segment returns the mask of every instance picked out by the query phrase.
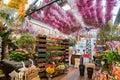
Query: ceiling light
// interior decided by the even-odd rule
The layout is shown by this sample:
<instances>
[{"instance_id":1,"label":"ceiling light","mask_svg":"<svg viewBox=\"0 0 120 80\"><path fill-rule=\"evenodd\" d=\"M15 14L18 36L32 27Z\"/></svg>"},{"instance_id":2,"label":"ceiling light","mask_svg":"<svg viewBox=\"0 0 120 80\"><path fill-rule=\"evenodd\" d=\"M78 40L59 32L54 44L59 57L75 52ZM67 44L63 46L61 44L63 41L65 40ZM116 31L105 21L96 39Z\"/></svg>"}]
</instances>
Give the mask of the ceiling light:
<instances>
[{"instance_id":1,"label":"ceiling light","mask_svg":"<svg viewBox=\"0 0 120 80\"><path fill-rule=\"evenodd\" d=\"M65 4L62 6L61 6L63 10L70 10L71 8L67 3Z\"/></svg>"},{"instance_id":2,"label":"ceiling light","mask_svg":"<svg viewBox=\"0 0 120 80\"><path fill-rule=\"evenodd\" d=\"M71 8L67 2L67 0L60 0L57 2L63 10L70 10Z\"/></svg>"}]
</instances>

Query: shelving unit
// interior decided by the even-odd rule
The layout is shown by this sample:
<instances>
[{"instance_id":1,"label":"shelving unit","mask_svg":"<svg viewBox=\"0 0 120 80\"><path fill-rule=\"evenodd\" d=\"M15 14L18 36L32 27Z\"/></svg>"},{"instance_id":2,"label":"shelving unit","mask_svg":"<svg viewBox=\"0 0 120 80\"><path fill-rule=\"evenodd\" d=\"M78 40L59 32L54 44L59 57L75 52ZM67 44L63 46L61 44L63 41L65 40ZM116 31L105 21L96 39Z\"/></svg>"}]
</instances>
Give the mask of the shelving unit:
<instances>
[{"instance_id":1,"label":"shelving unit","mask_svg":"<svg viewBox=\"0 0 120 80\"><path fill-rule=\"evenodd\" d=\"M45 69L46 71L46 65L49 64L53 63L57 66L61 65L61 63L65 65L66 67L66 63L68 66L69 60L69 42L70 41L56 38L48 38L47 40L46 36L39 36L37 39L36 50L38 53L38 67L40 68L40 72L39 73L40 77L46 77L46 74L47 76ZM64 73L67 71L67 68L63 69L65 70L55 71L53 75L52 73L52 77L63 74Z\"/></svg>"},{"instance_id":2,"label":"shelving unit","mask_svg":"<svg viewBox=\"0 0 120 80\"><path fill-rule=\"evenodd\" d=\"M38 59L37 64L40 70L39 69L39 73L40 77L46 77L45 67L46 63L46 36L43 36L41 35L37 37L36 44L36 51L38 54Z\"/></svg>"},{"instance_id":3,"label":"shelving unit","mask_svg":"<svg viewBox=\"0 0 120 80\"><path fill-rule=\"evenodd\" d=\"M64 42L64 40L62 39L54 38L50 38L52 39L47 39L47 48L46 46L47 50L47 54L49 58L48 59L48 63L50 63L54 62L56 65L57 66L58 66L62 63L66 64L65 63L65 58L66 48ZM63 74L65 71L66 70L62 70L58 72L54 71L56 72L52 75L52 77Z\"/></svg>"},{"instance_id":4,"label":"shelving unit","mask_svg":"<svg viewBox=\"0 0 120 80\"><path fill-rule=\"evenodd\" d=\"M69 48L70 44L68 39L66 39L64 40L65 46L65 62L68 66L69 64Z\"/></svg>"}]
</instances>

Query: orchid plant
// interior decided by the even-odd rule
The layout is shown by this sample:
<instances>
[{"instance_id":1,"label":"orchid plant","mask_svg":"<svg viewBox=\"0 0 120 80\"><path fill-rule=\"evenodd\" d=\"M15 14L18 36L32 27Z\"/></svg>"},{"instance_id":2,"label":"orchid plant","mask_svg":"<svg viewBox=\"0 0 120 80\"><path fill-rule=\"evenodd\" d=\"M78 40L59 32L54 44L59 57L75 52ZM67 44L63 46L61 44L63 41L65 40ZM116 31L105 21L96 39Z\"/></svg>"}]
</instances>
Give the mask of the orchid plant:
<instances>
[{"instance_id":1,"label":"orchid plant","mask_svg":"<svg viewBox=\"0 0 120 80\"><path fill-rule=\"evenodd\" d=\"M120 41L111 41L113 42L107 41L106 44L113 52L116 52L119 45L120 45Z\"/></svg>"},{"instance_id":2,"label":"orchid plant","mask_svg":"<svg viewBox=\"0 0 120 80\"><path fill-rule=\"evenodd\" d=\"M120 44L120 41L111 41L113 42L108 41L107 43L106 41L106 45L111 49L106 52L107 54L106 55L106 59L110 61L110 62L115 61L119 62L120 60L120 56L118 52L118 48Z\"/></svg>"}]
</instances>

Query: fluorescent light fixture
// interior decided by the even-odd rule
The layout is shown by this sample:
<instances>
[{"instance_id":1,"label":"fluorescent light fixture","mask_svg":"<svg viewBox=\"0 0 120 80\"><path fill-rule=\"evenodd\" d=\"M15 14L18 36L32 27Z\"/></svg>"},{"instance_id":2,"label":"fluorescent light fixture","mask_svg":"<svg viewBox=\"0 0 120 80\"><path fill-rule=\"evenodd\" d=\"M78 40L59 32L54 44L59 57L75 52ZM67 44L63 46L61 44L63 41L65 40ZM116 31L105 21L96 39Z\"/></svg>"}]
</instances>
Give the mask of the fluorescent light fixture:
<instances>
[{"instance_id":1,"label":"fluorescent light fixture","mask_svg":"<svg viewBox=\"0 0 120 80\"><path fill-rule=\"evenodd\" d=\"M62 9L66 11L66 10L70 10L71 8L66 2L62 7Z\"/></svg>"}]
</instances>

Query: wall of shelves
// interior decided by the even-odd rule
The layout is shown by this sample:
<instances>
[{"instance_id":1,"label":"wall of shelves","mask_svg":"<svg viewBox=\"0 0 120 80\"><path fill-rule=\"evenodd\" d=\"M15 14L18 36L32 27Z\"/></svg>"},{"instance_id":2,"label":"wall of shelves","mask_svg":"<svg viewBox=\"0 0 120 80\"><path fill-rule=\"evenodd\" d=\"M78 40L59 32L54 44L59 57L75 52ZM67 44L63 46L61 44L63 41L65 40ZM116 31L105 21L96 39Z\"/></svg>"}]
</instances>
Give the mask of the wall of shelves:
<instances>
[{"instance_id":1,"label":"wall of shelves","mask_svg":"<svg viewBox=\"0 0 120 80\"><path fill-rule=\"evenodd\" d=\"M66 50L65 52L66 49L65 44L63 39L55 38L51 38L47 39L47 48L46 46L47 50L47 54L49 58L48 62L51 63L55 63L56 67L60 65L61 65L61 63L65 64L65 56ZM56 70L52 76L52 77L63 74L64 72L65 74L65 69L63 70L57 70L59 71Z\"/></svg>"},{"instance_id":2,"label":"wall of shelves","mask_svg":"<svg viewBox=\"0 0 120 80\"><path fill-rule=\"evenodd\" d=\"M46 74L47 76L45 69L46 71L46 65L52 64L53 63L57 66L61 65L61 63L65 65L65 66L69 64L69 41L67 40L56 38L48 38L44 36L43 38L43 36L39 36L37 39L36 50L38 53L38 67L40 68L40 72L39 73L40 77L46 77ZM67 68L66 69L57 71L55 71L53 75L52 76L52 77L65 73L65 72Z\"/></svg>"}]
</instances>

